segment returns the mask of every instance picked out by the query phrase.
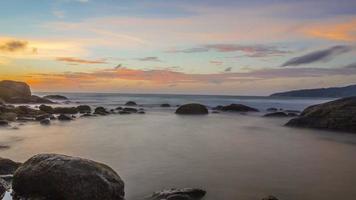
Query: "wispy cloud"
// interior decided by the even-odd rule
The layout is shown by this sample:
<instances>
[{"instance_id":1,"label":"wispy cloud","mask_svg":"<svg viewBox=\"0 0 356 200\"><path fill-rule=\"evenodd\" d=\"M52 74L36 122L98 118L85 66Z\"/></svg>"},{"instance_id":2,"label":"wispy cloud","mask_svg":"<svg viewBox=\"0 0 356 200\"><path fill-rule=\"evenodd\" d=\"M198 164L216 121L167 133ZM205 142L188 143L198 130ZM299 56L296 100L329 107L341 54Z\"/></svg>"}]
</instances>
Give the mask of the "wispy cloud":
<instances>
[{"instance_id":1,"label":"wispy cloud","mask_svg":"<svg viewBox=\"0 0 356 200\"><path fill-rule=\"evenodd\" d=\"M222 53L239 52L244 53L246 57L247 56L252 57L262 57L280 55L288 53L290 53L290 51L283 50L278 48L274 46L258 45L249 45L229 44L206 44L208 45L204 45L196 47L184 49L172 49L165 52L170 53L199 53L203 52L214 51Z\"/></svg>"},{"instance_id":2,"label":"wispy cloud","mask_svg":"<svg viewBox=\"0 0 356 200\"><path fill-rule=\"evenodd\" d=\"M232 67L228 67L223 71L226 72L231 72L232 71Z\"/></svg>"},{"instance_id":3,"label":"wispy cloud","mask_svg":"<svg viewBox=\"0 0 356 200\"><path fill-rule=\"evenodd\" d=\"M105 64L108 63L104 60L93 60L83 59L72 57L59 57L55 59L58 61L71 63L84 64Z\"/></svg>"},{"instance_id":4,"label":"wispy cloud","mask_svg":"<svg viewBox=\"0 0 356 200\"><path fill-rule=\"evenodd\" d=\"M303 31L308 35L313 37L331 40L352 41L356 41L356 18L353 18L352 20L340 22L330 22L322 24L318 24L311 26L310 26Z\"/></svg>"},{"instance_id":5,"label":"wispy cloud","mask_svg":"<svg viewBox=\"0 0 356 200\"><path fill-rule=\"evenodd\" d=\"M28 47L28 42L26 41L14 40L11 40L0 43L0 51L7 52L12 52L24 50Z\"/></svg>"},{"instance_id":6,"label":"wispy cloud","mask_svg":"<svg viewBox=\"0 0 356 200\"><path fill-rule=\"evenodd\" d=\"M158 62L163 62L157 57L144 57L142 58L138 58L135 60L143 61Z\"/></svg>"},{"instance_id":7,"label":"wispy cloud","mask_svg":"<svg viewBox=\"0 0 356 200\"><path fill-rule=\"evenodd\" d=\"M215 65L221 65L225 62L221 61L212 60L208 62Z\"/></svg>"},{"instance_id":8,"label":"wispy cloud","mask_svg":"<svg viewBox=\"0 0 356 200\"><path fill-rule=\"evenodd\" d=\"M299 57L295 57L287 61L283 64L282 63L282 67L289 66L296 66L304 64L309 64L317 62L330 60L336 56L352 51L352 47L339 45L340 46L334 46L327 49L312 52Z\"/></svg>"}]
</instances>

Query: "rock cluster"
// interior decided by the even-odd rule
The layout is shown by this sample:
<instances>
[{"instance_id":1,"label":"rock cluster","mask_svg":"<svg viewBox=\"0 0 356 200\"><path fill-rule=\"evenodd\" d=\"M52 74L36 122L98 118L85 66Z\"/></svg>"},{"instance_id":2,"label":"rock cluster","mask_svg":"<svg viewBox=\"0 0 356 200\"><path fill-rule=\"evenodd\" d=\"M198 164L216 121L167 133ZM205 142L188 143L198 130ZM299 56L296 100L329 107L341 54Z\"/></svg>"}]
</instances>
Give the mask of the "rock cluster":
<instances>
[{"instance_id":1,"label":"rock cluster","mask_svg":"<svg viewBox=\"0 0 356 200\"><path fill-rule=\"evenodd\" d=\"M180 108L179 106L175 113L177 114L184 115L204 115L209 113L207 107L201 104L193 103L189 104L181 105Z\"/></svg>"}]
</instances>

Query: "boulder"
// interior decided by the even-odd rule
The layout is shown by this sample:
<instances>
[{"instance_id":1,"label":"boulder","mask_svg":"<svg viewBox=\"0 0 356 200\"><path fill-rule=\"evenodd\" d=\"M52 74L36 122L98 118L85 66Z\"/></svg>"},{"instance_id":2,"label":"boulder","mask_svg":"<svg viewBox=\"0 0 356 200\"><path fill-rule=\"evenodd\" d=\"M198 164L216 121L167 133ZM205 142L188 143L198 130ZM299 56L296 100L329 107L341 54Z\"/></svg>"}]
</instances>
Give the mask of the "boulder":
<instances>
[{"instance_id":1,"label":"boulder","mask_svg":"<svg viewBox=\"0 0 356 200\"><path fill-rule=\"evenodd\" d=\"M40 121L40 124L45 125L50 125L51 122L50 119L44 119Z\"/></svg>"},{"instance_id":2,"label":"boulder","mask_svg":"<svg viewBox=\"0 0 356 200\"><path fill-rule=\"evenodd\" d=\"M124 104L127 106L137 106L137 103L133 101L129 101Z\"/></svg>"},{"instance_id":3,"label":"boulder","mask_svg":"<svg viewBox=\"0 0 356 200\"><path fill-rule=\"evenodd\" d=\"M141 114L145 114L145 111L139 111L136 113Z\"/></svg>"},{"instance_id":4,"label":"boulder","mask_svg":"<svg viewBox=\"0 0 356 200\"><path fill-rule=\"evenodd\" d=\"M193 103L189 104L186 104L181 106L177 109L175 113L177 114L188 115L198 115L207 114L209 113L207 107L201 104Z\"/></svg>"},{"instance_id":5,"label":"boulder","mask_svg":"<svg viewBox=\"0 0 356 200\"><path fill-rule=\"evenodd\" d=\"M269 112L277 112L279 110L277 108L271 107L272 108L267 108L266 111Z\"/></svg>"},{"instance_id":6,"label":"boulder","mask_svg":"<svg viewBox=\"0 0 356 200\"><path fill-rule=\"evenodd\" d=\"M39 106L39 110L43 111L44 112L49 114L53 114L54 113L54 109L50 106L48 106L43 104Z\"/></svg>"},{"instance_id":7,"label":"boulder","mask_svg":"<svg viewBox=\"0 0 356 200\"><path fill-rule=\"evenodd\" d=\"M18 117L32 117L32 118L38 115L45 114L43 111L31 108L32 107L24 106L19 106L15 108L15 113L16 113Z\"/></svg>"},{"instance_id":8,"label":"boulder","mask_svg":"<svg viewBox=\"0 0 356 200\"><path fill-rule=\"evenodd\" d=\"M189 188L185 188L183 189L171 189L165 190L158 192L153 193L152 195L146 198L146 200L199 200L203 198L205 196L206 192L206 191L199 189Z\"/></svg>"},{"instance_id":9,"label":"boulder","mask_svg":"<svg viewBox=\"0 0 356 200\"><path fill-rule=\"evenodd\" d=\"M303 111L299 117L290 120L286 125L287 126L296 127L313 128L334 130L341 131L356 133L356 97L348 97L329 102L311 106L307 108Z\"/></svg>"},{"instance_id":10,"label":"boulder","mask_svg":"<svg viewBox=\"0 0 356 200\"><path fill-rule=\"evenodd\" d=\"M90 113L91 111L91 107L87 105L79 105L78 107L77 105L77 110L81 113Z\"/></svg>"},{"instance_id":11,"label":"boulder","mask_svg":"<svg viewBox=\"0 0 356 200\"><path fill-rule=\"evenodd\" d=\"M165 104L161 104L160 107L171 107L171 105L167 103L163 103Z\"/></svg>"},{"instance_id":12,"label":"boulder","mask_svg":"<svg viewBox=\"0 0 356 200\"><path fill-rule=\"evenodd\" d=\"M15 162L9 159L3 158L0 157L0 175L4 175L13 174L16 170L21 164L22 163Z\"/></svg>"},{"instance_id":13,"label":"boulder","mask_svg":"<svg viewBox=\"0 0 356 200\"><path fill-rule=\"evenodd\" d=\"M45 115L40 115L35 117L36 122L37 121L41 121L45 119L49 119L53 118L53 115L47 114L43 114Z\"/></svg>"},{"instance_id":14,"label":"boulder","mask_svg":"<svg viewBox=\"0 0 356 200\"><path fill-rule=\"evenodd\" d=\"M64 96L60 95L45 95L47 96L42 97L46 99L59 100L68 100L68 98Z\"/></svg>"},{"instance_id":15,"label":"boulder","mask_svg":"<svg viewBox=\"0 0 356 200\"><path fill-rule=\"evenodd\" d=\"M39 97L35 95L30 96L32 97L27 98L15 97L11 98L7 101L8 103L21 104L38 104L42 103L47 104L53 104L55 103L50 100Z\"/></svg>"},{"instance_id":16,"label":"boulder","mask_svg":"<svg viewBox=\"0 0 356 200\"><path fill-rule=\"evenodd\" d=\"M95 107L94 114L101 115L106 115L110 113L103 107L97 107L96 109Z\"/></svg>"},{"instance_id":17,"label":"boulder","mask_svg":"<svg viewBox=\"0 0 356 200\"><path fill-rule=\"evenodd\" d=\"M259 112L259 110L255 108L250 107L242 104L229 104L231 105L224 106L219 110L223 111L238 112Z\"/></svg>"},{"instance_id":18,"label":"boulder","mask_svg":"<svg viewBox=\"0 0 356 200\"><path fill-rule=\"evenodd\" d=\"M58 117L58 120L63 121L68 121L73 120L72 117L64 114L60 114Z\"/></svg>"},{"instance_id":19,"label":"boulder","mask_svg":"<svg viewBox=\"0 0 356 200\"><path fill-rule=\"evenodd\" d=\"M118 110L122 110L124 108L120 106L114 109Z\"/></svg>"},{"instance_id":20,"label":"boulder","mask_svg":"<svg viewBox=\"0 0 356 200\"><path fill-rule=\"evenodd\" d=\"M13 121L15 121L17 118L17 114L13 112L7 112L5 113L1 113L0 116L0 120Z\"/></svg>"},{"instance_id":21,"label":"boulder","mask_svg":"<svg viewBox=\"0 0 356 200\"><path fill-rule=\"evenodd\" d=\"M132 113L136 113L139 111L137 109L133 108L125 107L125 109L124 107L122 111Z\"/></svg>"},{"instance_id":22,"label":"boulder","mask_svg":"<svg viewBox=\"0 0 356 200\"><path fill-rule=\"evenodd\" d=\"M7 102L11 103L11 99L14 98L22 98L27 99L31 97L31 91L29 85L23 82L19 82L7 80L2 80L4 81L0 81L0 98Z\"/></svg>"},{"instance_id":23,"label":"boulder","mask_svg":"<svg viewBox=\"0 0 356 200\"><path fill-rule=\"evenodd\" d=\"M124 183L117 173L108 166L104 164L81 158L55 154L40 154L31 158L18 168L14 174L12 186L14 199L30 199L34 198L44 200L62 200L66 199L75 200L124 200Z\"/></svg>"},{"instance_id":24,"label":"boulder","mask_svg":"<svg viewBox=\"0 0 356 200\"><path fill-rule=\"evenodd\" d=\"M0 182L0 199L3 199L4 195L5 195L6 189L4 185Z\"/></svg>"},{"instance_id":25,"label":"boulder","mask_svg":"<svg viewBox=\"0 0 356 200\"><path fill-rule=\"evenodd\" d=\"M53 111L56 114L76 114L78 113L78 109L75 107L55 107Z\"/></svg>"},{"instance_id":26,"label":"boulder","mask_svg":"<svg viewBox=\"0 0 356 200\"><path fill-rule=\"evenodd\" d=\"M284 112L271 112L273 113L268 113L263 116L265 117L288 117L288 114Z\"/></svg>"}]
</instances>

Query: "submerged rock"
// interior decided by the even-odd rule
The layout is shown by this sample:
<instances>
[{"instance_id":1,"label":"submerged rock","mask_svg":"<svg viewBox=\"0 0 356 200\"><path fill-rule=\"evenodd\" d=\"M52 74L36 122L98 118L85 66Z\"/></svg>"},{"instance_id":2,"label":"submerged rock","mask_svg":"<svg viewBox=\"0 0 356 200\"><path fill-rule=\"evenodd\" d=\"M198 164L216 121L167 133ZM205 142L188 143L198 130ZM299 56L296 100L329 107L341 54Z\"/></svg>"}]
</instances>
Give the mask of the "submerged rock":
<instances>
[{"instance_id":1,"label":"submerged rock","mask_svg":"<svg viewBox=\"0 0 356 200\"><path fill-rule=\"evenodd\" d=\"M0 127L9 126L9 125L8 121L4 120L1 120L0 118Z\"/></svg>"},{"instance_id":2,"label":"submerged rock","mask_svg":"<svg viewBox=\"0 0 356 200\"><path fill-rule=\"evenodd\" d=\"M271 112L273 113L268 113L263 116L265 117L288 117L289 115L287 113L283 112Z\"/></svg>"},{"instance_id":3,"label":"submerged rock","mask_svg":"<svg viewBox=\"0 0 356 200\"><path fill-rule=\"evenodd\" d=\"M290 120L285 126L298 127L313 128L335 130L356 133L356 97L348 97L325 103L311 106L307 108L303 111L299 117Z\"/></svg>"},{"instance_id":4,"label":"submerged rock","mask_svg":"<svg viewBox=\"0 0 356 200\"><path fill-rule=\"evenodd\" d=\"M146 200L199 200L203 198L205 196L206 192L206 191L199 189L187 188L183 188L185 189L171 189L165 190L158 192L156 192L150 196L145 199Z\"/></svg>"},{"instance_id":5,"label":"submerged rock","mask_svg":"<svg viewBox=\"0 0 356 200\"><path fill-rule=\"evenodd\" d=\"M91 111L91 107L87 105L79 105L78 107L77 105L77 110L81 113L90 113Z\"/></svg>"},{"instance_id":6,"label":"submerged rock","mask_svg":"<svg viewBox=\"0 0 356 200\"><path fill-rule=\"evenodd\" d=\"M137 103L133 101L129 101L124 104L127 106L137 106Z\"/></svg>"},{"instance_id":7,"label":"submerged rock","mask_svg":"<svg viewBox=\"0 0 356 200\"><path fill-rule=\"evenodd\" d=\"M58 120L63 121L69 121L74 119L70 116L64 114L60 114L58 117Z\"/></svg>"},{"instance_id":8,"label":"submerged rock","mask_svg":"<svg viewBox=\"0 0 356 200\"><path fill-rule=\"evenodd\" d=\"M201 104L193 103L189 104L186 104L181 106L177 109L175 113L177 114L188 115L202 115L207 114L209 113L207 107Z\"/></svg>"},{"instance_id":9,"label":"submerged rock","mask_svg":"<svg viewBox=\"0 0 356 200\"><path fill-rule=\"evenodd\" d=\"M53 114L54 113L54 109L50 106L48 106L43 104L39 106L39 110L43 111L44 112L49 114Z\"/></svg>"},{"instance_id":10,"label":"submerged rock","mask_svg":"<svg viewBox=\"0 0 356 200\"><path fill-rule=\"evenodd\" d=\"M45 125L50 125L51 121L48 119L44 119L40 121L40 124Z\"/></svg>"},{"instance_id":11,"label":"submerged rock","mask_svg":"<svg viewBox=\"0 0 356 200\"><path fill-rule=\"evenodd\" d=\"M163 103L165 104L161 104L160 107L171 107L171 105L167 103Z\"/></svg>"},{"instance_id":12,"label":"submerged rock","mask_svg":"<svg viewBox=\"0 0 356 200\"><path fill-rule=\"evenodd\" d=\"M224 106L219 110L223 111L240 112L259 112L259 110L255 108L250 107L242 104L229 104L231 105Z\"/></svg>"},{"instance_id":13,"label":"submerged rock","mask_svg":"<svg viewBox=\"0 0 356 200\"><path fill-rule=\"evenodd\" d=\"M271 107L272 108L267 108L266 111L269 112L277 112L279 110L277 108Z\"/></svg>"},{"instance_id":14,"label":"submerged rock","mask_svg":"<svg viewBox=\"0 0 356 200\"><path fill-rule=\"evenodd\" d=\"M137 109L133 108L125 107L125 109L124 107L122 111L132 113L136 113L139 111Z\"/></svg>"},{"instance_id":15,"label":"submerged rock","mask_svg":"<svg viewBox=\"0 0 356 200\"><path fill-rule=\"evenodd\" d=\"M29 198L35 198L43 200L62 200L66 199L71 200L124 200L124 183L116 172L108 166L104 164L89 160L80 158L54 154L40 154L31 158L16 170L12 183L14 199Z\"/></svg>"},{"instance_id":16,"label":"submerged rock","mask_svg":"<svg viewBox=\"0 0 356 200\"><path fill-rule=\"evenodd\" d=\"M54 108L54 113L57 114L76 114L78 113L78 109L75 107L58 107Z\"/></svg>"},{"instance_id":17,"label":"submerged rock","mask_svg":"<svg viewBox=\"0 0 356 200\"><path fill-rule=\"evenodd\" d=\"M68 98L62 95L47 95L42 98L48 99L57 100L68 100Z\"/></svg>"},{"instance_id":18,"label":"submerged rock","mask_svg":"<svg viewBox=\"0 0 356 200\"><path fill-rule=\"evenodd\" d=\"M4 195L5 195L6 189L4 185L0 183L0 199L3 199Z\"/></svg>"},{"instance_id":19,"label":"submerged rock","mask_svg":"<svg viewBox=\"0 0 356 200\"><path fill-rule=\"evenodd\" d=\"M264 198L261 200L278 200L278 198L274 196L270 195L270 196Z\"/></svg>"},{"instance_id":20,"label":"submerged rock","mask_svg":"<svg viewBox=\"0 0 356 200\"><path fill-rule=\"evenodd\" d=\"M97 107L96 109L95 107L94 114L102 115L106 115L110 113L103 107Z\"/></svg>"},{"instance_id":21,"label":"submerged rock","mask_svg":"<svg viewBox=\"0 0 356 200\"><path fill-rule=\"evenodd\" d=\"M9 159L3 158L0 157L0 175L4 175L13 174L16 170L21 164L21 163L13 161Z\"/></svg>"}]
</instances>

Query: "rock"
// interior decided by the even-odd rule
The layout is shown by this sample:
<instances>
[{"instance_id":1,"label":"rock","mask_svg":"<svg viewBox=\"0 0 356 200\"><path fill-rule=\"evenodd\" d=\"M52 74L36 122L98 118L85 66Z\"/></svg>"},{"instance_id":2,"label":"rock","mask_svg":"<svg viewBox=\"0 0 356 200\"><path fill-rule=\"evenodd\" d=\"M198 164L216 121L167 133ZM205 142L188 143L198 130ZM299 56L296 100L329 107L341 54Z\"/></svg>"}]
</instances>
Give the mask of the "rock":
<instances>
[{"instance_id":1,"label":"rock","mask_svg":"<svg viewBox=\"0 0 356 200\"><path fill-rule=\"evenodd\" d=\"M124 104L127 106L137 106L137 103L133 101L129 101Z\"/></svg>"},{"instance_id":2,"label":"rock","mask_svg":"<svg viewBox=\"0 0 356 200\"><path fill-rule=\"evenodd\" d=\"M2 99L0 97L0 105L5 105L6 102Z\"/></svg>"},{"instance_id":3,"label":"rock","mask_svg":"<svg viewBox=\"0 0 356 200\"><path fill-rule=\"evenodd\" d=\"M141 114L145 114L145 111L139 111L136 113Z\"/></svg>"},{"instance_id":4,"label":"rock","mask_svg":"<svg viewBox=\"0 0 356 200\"><path fill-rule=\"evenodd\" d=\"M5 195L6 189L4 185L3 184L2 185L0 181L0 199L3 199L4 195Z\"/></svg>"},{"instance_id":5,"label":"rock","mask_svg":"<svg viewBox=\"0 0 356 200\"><path fill-rule=\"evenodd\" d=\"M212 110L220 110L224 107L222 105L218 105L218 106L212 108Z\"/></svg>"},{"instance_id":6,"label":"rock","mask_svg":"<svg viewBox=\"0 0 356 200\"><path fill-rule=\"evenodd\" d=\"M106 115L110 113L103 107L97 107L96 109L95 107L94 114L102 115Z\"/></svg>"},{"instance_id":7,"label":"rock","mask_svg":"<svg viewBox=\"0 0 356 200\"><path fill-rule=\"evenodd\" d=\"M56 107L53 112L56 114L76 114L78 113L78 109L75 107Z\"/></svg>"},{"instance_id":8,"label":"rock","mask_svg":"<svg viewBox=\"0 0 356 200\"><path fill-rule=\"evenodd\" d=\"M0 175L4 175L13 174L16 170L21 164L22 163L16 162L15 162L9 159L3 158L0 157Z\"/></svg>"},{"instance_id":9,"label":"rock","mask_svg":"<svg viewBox=\"0 0 356 200\"><path fill-rule=\"evenodd\" d=\"M25 117L19 116L21 117L17 117L17 121L22 122L34 121L36 119L32 117Z\"/></svg>"},{"instance_id":10,"label":"rock","mask_svg":"<svg viewBox=\"0 0 356 200\"><path fill-rule=\"evenodd\" d=\"M69 116L64 114L60 114L58 117L58 120L63 121L67 121L74 120Z\"/></svg>"},{"instance_id":11,"label":"rock","mask_svg":"<svg viewBox=\"0 0 356 200\"><path fill-rule=\"evenodd\" d=\"M277 200L279 199L274 196L269 196L262 199L263 200Z\"/></svg>"},{"instance_id":12,"label":"rock","mask_svg":"<svg viewBox=\"0 0 356 200\"><path fill-rule=\"evenodd\" d=\"M217 114L221 112L215 110L211 112L214 114Z\"/></svg>"},{"instance_id":13,"label":"rock","mask_svg":"<svg viewBox=\"0 0 356 200\"><path fill-rule=\"evenodd\" d=\"M278 110L279 109L273 107L271 108L266 109L267 112L277 112Z\"/></svg>"},{"instance_id":14,"label":"rock","mask_svg":"<svg viewBox=\"0 0 356 200\"><path fill-rule=\"evenodd\" d=\"M303 111L299 117L292 119L286 124L287 126L296 127L313 128L334 130L341 131L356 133L356 97L348 97L325 103L311 106L307 108Z\"/></svg>"},{"instance_id":15,"label":"rock","mask_svg":"<svg viewBox=\"0 0 356 200\"><path fill-rule=\"evenodd\" d=\"M46 99L59 100L68 100L68 98L64 96L60 95L45 95L47 96L42 97Z\"/></svg>"},{"instance_id":16,"label":"rock","mask_svg":"<svg viewBox=\"0 0 356 200\"><path fill-rule=\"evenodd\" d=\"M79 105L78 107L77 105L77 110L81 113L90 113L91 111L91 107L87 105Z\"/></svg>"},{"instance_id":17,"label":"rock","mask_svg":"<svg viewBox=\"0 0 356 200\"><path fill-rule=\"evenodd\" d=\"M27 106L19 106L14 109L16 110L14 110L18 117L32 117L32 118L38 115L44 114L44 112L39 110L34 109Z\"/></svg>"},{"instance_id":18,"label":"rock","mask_svg":"<svg viewBox=\"0 0 356 200\"><path fill-rule=\"evenodd\" d=\"M145 199L147 200L199 200L203 198L205 196L206 192L206 191L199 189L187 188L183 188L185 189L171 189L165 190L158 192L156 192L150 196Z\"/></svg>"},{"instance_id":19,"label":"rock","mask_svg":"<svg viewBox=\"0 0 356 200\"><path fill-rule=\"evenodd\" d=\"M288 117L296 117L300 115L296 113L287 113Z\"/></svg>"},{"instance_id":20,"label":"rock","mask_svg":"<svg viewBox=\"0 0 356 200\"><path fill-rule=\"evenodd\" d=\"M274 112L272 113L268 113L263 116L265 117L288 117L288 114L284 112Z\"/></svg>"},{"instance_id":21,"label":"rock","mask_svg":"<svg viewBox=\"0 0 356 200\"><path fill-rule=\"evenodd\" d=\"M138 111L138 110L134 108L130 108L126 107L125 108L124 107L122 111L127 112L133 113L137 113Z\"/></svg>"},{"instance_id":22,"label":"rock","mask_svg":"<svg viewBox=\"0 0 356 200\"><path fill-rule=\"evenodd\" d=\"M11 99L14 98L22 98L27 99L31 97L31 91L29 85L23 82L19 82L7 80L2 80L4 81L0 81L0 98L7 102L11 103Z\"/></svg>"},{"instance_id":23,"label":"rock","mask_svg":"<svg viewBox=\"0 0 356 200\"><path fill-rule=\"evenodd\" d=\"M81 117L92 117L95 116L90 113L86 113L80 116Z\"/></svg>"},{"instance_id":24,"label":"rock","mask_svg":"<svg viewBox=\"0 0 356 200\"><path fill-rule=\"evenodd\" d=\"M162 104L161 103L160 107L171 107L170 104L166 103Z\"/></svg>"},{"instance_id":25,"label":"rock","mask_svg":"<svg viewBox=\"0 0 356 200\"><path fill-rule=\"evenodd\" d=\"M50 106L48 106L43 104L39 106L39 110L43 111L44 112L49 114L53 114L54 113L54 109Z\"/></svg>"},{"instance_id":26,"label":"rock","mask_svg":"<svg viewBox=\"0 0 356 200\"><path fill-rule=\"evenodd\" d=\"M37 121L41 121L45 119L49 119L53 117L53 116L49 114L46 114L42 115L36 116L35 120Z\"/></svg>"},{"instance_id":27,"label":"rock","mask_svg":"<svg viewBox=\"0 0 356 200\"><path fill-rule=\"evenodd\" d=\"M223 111L238 112L259 112L259 110L242 104L229 104L231 105L224 106L219 110Z\"/></svg>"},{"instance_id":28,"label":"rock","mask_svg":"<svg viewBox=\"0 0 356 200\"><path fill-rule=\"evenodd\" d=\"M186 104L181 106L177 109L175 113L177 114L190 115L196 115L207 114L209 113L207 107L201 104L193 103L189 104Z\"/></svg>"},{"instance_id":29,"label":"rock","mask_svg":"<svg viewBox=\"0 0 356 200\"><path fill-rule=\"evenodd\" d=\"M121 115L126 114L131 114L131 112L125 111L119 111L120 116Z\"/></svg>"},{"instance_id":30,"label":"rock","mask_svg":"<svg viewBox=\"0 0 356 200\"><path fill-rule=\"evenodd\" d=\"M116 110L120 110L124 109L120 106L120 107L115 108Z\"/></svg>"},{"instance_id":31,"label":"rock","mask_svg":"<svg viewBox=\"0 0 356 200\"><path fill-rule=\"evenodd\" d=\"M1 113L0 116L0 120L13 121L15 121L17 117L17 114L13 112L7 112L5 113Z\"/></svg>"},{"instance_id":32,"label":"rock","mask_svg":"<svg viewBox=\"0 0 356 200\"><path fill-rule=\"evenodd\" d=\"M285 112L289 113L293 113L300 114L301 112L297 110L285 110Z\"/></svg>"},{"instance_id":33,"label":"rock","mask_svg":"<svg viewBox=\"0 0 356 200\"><path fill-rule=\"evenodd\" d=\"M12 184L14 199L27 198L36 198L44 200L62 200L66 199L75 200L124 200L124 183L117 173L108 166L104 164L85 159L55 154L40 154L31 158L18 168L14 175Z\"/></svg>"},{"instance_id":34,"label":"rock","mask_svg":"<svg viewBox=\"0 0 356 200\"><path fill-rule=\"evenodd\" d=\"M48 119L44 119L40 121L40 124L45 125L50 125L51 121Z\"/></svg>"}]
</instances>

